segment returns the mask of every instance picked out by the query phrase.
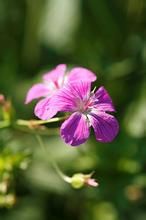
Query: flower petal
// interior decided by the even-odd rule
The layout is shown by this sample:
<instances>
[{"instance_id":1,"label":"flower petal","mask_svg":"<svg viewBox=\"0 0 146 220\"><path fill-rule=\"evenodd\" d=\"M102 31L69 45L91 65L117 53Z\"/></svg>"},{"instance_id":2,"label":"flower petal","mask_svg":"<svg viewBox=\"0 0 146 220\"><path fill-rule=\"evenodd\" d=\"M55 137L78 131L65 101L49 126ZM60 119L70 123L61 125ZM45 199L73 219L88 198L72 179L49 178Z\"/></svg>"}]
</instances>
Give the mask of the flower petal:
<instances>
[{"instance_id":1,"label":"flower petal","mask_svg":"<svg viewBox=\"0 0 146 220\"><path fill-rule=\"evenodd\" d=\"M95 98L97 99L96 107L99 111L103 111L106 112L104 111L113 112L115 111L115 109L113 105L112 100L108 93L103 86L101 87L97 90L95 94Z\"/></svg>"},{"instance_id":2,"label":"flower petal","mask_svg":"<svg viewBox=\"0 0 146 220\"><path fill-rule=\"evenodd\" d=\"M59 91L58 92L54 98L53 103L51 103L55 106L58 106L59 111L63 111L68 112L77 111L79 110L79 106L84 100L88 100L88 99L90 95L91 83L89 82L74 82L76 83L72 83L68 84L65 86Z\"/></svg>"},{"instance_id":3,"label":"flower petal","mask_svg":"<svg viewBox=\"0 0 146 220\"><path fill-rule=\"evenodd\" d=\"M90 186L97 187L99 185L96 181L96 180L92 178L88 178L90 179L87 179L86 184Z\"/></svg>"},{"instance_id":4,"label":"flower petal","mask_svg":"<svg viewBox=\"0 0 146 220\"><path fill-rule=\"evenodd\" d=\"M31 87L28 92L26 97L25 104L27 104L33 100L38 98L47 96L49 92L49 90L46 85L40 83L38 84L37 84Z\"/></svg>"},{"instance_id":5,"label":"flower petal","mask_svg":"<svg viewBox=\"0 0 146 220\"><path fill-rule=\"evenodd\" d=\"M43 78L45 81L56 82L61 78L63 78L64 75L66 70L66 65L65 64L61 64L57 66L55 66L57 67L47 73L43 75Z\"/></svg>"},{"instance_id":6,"label":"flower petal","mask_svg":"<svg viewBox=\"0 0 146 220\"><path fill-rule=\"evenodd\" d=\"M73 68L70 72L68 76L68 82L75 81L81 81L79 80L85 81L89 81L91 82L96 80L96 75L91 71L85 68L79 67L75 67L77 68Z\"/></svg>"},{"instance_id":7,"label":"flower petal","mask_svg":"<svg viewBox=\"0 0 146 220\"><path fill-rule=\"evenodd\" d=\"M35 107L35 108L34 112L37 117L43 120L47 120L51 118L55 115L57 114L57 110L54 105L53 107L51 104L51 98L47 98L49 97L45 98L39 101Z\"/></svg>"},{"instance_id":8,"label":"flower petal","mask_svg":"<svg viewBox=\"0 0 146 220\"><path fill-rule=\"evenodd\" d=\"M104 142L109 142L113 141L113 140L116 136L117 135L119 130L119 126L118 122L115 117L109 114L102 112L98 112L97 114L93 113L90 113L90 115L88 115L90 122L93 127L95 133L96 139L97 141Z\"/></svg>"},{"instance_id":9,"label":"flower petal","mask_svg":"<svg viewBox=\"0 0 146 220\"><path fill-rule=\"evenodd\" d=\"M69 144L73 146L77 146L84 143L89 137L90 132L89 131L89 125L85 115L78 113L74 113L62 124L61 129L61 137L64 139L65 143Z\"/></svg>"}]
</instances>

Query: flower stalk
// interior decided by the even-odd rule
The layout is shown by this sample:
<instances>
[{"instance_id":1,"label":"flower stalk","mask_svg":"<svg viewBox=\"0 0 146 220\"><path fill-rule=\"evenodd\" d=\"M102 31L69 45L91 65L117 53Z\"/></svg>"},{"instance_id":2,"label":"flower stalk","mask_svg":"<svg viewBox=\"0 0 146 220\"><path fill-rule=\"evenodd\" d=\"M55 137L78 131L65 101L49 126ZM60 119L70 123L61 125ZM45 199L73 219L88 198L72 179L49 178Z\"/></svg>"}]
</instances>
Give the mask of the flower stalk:
<instances>
[{"instance_id":1,"label":"flower stalk","mask_svg":"<svg viewBox=\"0 0 146 220\"><path fill-rule=\"evenodd\" d=\"M17 125L22 126L26 126L31 128L41 125L50 123L62 121L62 120L67 119L68 116L61 116L63 117L58 117L52 118L48 120L28 120L18 119L16 122Z\"/></svg>"},{"instance_id":2,"label":"flower stalk","mask_svg":"<svg viewBox=\"0 0 146 220\"><path fill-rule=\"evenodd\" d=\"M98 184L95 179L91 178L94 172L92 172L89 174L76 173L71 177L68 176L64 174L57 164L53 159L52 161L52 165L57 174L59 175L61 179L70 184L73 188L78 189L83 188L81 187L88 186L97 187L98 185ZM40 146L44 152L44 153L46 157L46 149L42 140L41 136L39 135L35 135L36 138Z\"/></svg>"}]
</instances>

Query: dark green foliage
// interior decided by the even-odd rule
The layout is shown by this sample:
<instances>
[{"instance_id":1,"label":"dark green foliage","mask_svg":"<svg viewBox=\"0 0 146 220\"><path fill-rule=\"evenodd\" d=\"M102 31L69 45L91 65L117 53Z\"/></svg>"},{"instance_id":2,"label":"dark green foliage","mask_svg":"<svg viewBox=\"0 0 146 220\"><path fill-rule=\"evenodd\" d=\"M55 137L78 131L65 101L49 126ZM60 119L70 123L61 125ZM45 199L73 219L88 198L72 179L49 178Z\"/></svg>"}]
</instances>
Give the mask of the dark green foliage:
<instances>
[{"instance_id":1,"label":"dark green foliage","mask_svg":"<svg viewBox=\"0 0 146 220\"><path fill-rule=\"evenodd\" d=\"M0 219L7 220L44 220L48 219L53 220L69 219L84 220L146 220L146 112L146 14L146 0L114 0L68 1L63 0L60 8L53 6L53 2L60 5L60 1L38 0L6 0L0 2L0 92L10 98L15 108L17 118L29 119L33 117L33 103L28 106L24 105L25 94L32 84L39 81L41 74L61 63L67 63L70 67L78 65L86 67L97 73L98 80L96 86L104 85L112 97L117 111L116 116L120 123L120 132L115 141L109 144L98 144L93 137L84 145L77 149L64 145L59 136L54 135L43 136L43 140L47 149L48 153L44 154L33 134L29 134L11 129L0 130L0 205L3 206L0 211ZM79 190L74 190L60 179L52 167L51 162L52 156L66 174L71 175L76 172L88 173L94 169L95 177L99 183L99 187L95 189L89 187ZM12 209L4 208L12 205L3 205L3 184L5 171L9 175L12 185L6 194L16 195L16 204ZM61 27L59 21L64 23L64 27L53 37L50 33ZM57 8L50 19L47 15L47 9L51 11ZM28 165L26 172L21 170L26 161ZM60 17L55 24L53 15ZM44 22L48 22L49 26L43 27ZM74 13L72 17L68 17L70 13ZM49 7L47 6L48 2L52 2ZM67 7L65 2L70 2ZM68 9L60 14L63 9ZM27 161L31 158L31 164Z\"/></svg>"}]
</instances>

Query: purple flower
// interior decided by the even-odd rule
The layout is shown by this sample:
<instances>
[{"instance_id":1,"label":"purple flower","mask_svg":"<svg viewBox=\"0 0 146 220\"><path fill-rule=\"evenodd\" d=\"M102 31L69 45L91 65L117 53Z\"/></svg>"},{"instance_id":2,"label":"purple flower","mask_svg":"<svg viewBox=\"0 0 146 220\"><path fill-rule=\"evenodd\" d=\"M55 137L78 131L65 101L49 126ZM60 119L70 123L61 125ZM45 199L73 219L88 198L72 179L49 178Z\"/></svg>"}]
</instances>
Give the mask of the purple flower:
<instances>
[{"instance_id":1,"label":"purple flower","mask_svg":"<svg viewBox=\"0 0 146 220\"><path fill-rule=\"evenodd\" d=\"M92 126L94 130L97 141L104 142L111 142L116 136L118 132L119 128L118 122L113 115L109 114L110 112L114 112L115 110L113 106L111 98L107 92L104 87L100 87L95 93L91 91L91 82L78 82L72 83L67 85L62 89L58 93L57 95L51 104L52 106L56 106L61 111L66 112L70 112L71 114L67 120L61 125L61 136L66 143L73 146L77 146L84 143L89 137L90 133L90 127Z\"/></svg>"},{"instance_id":2,"label":"purple flower","mask_svg":"<svg viewBox=\"0 0 146 220\"><path fill-rule=\"evenodd\" d=\"M58 92L61 88L69 82L76 82L82 80L89 81L91 82L96 80L96 77L94 73L87 69L80 67L73 68L70 72L66 72L66 66L65 64L61 64L56 67L56 68L49 72L43 75L43 82L41 83L36 84L31 87L27 94L25 102L27 104L31 102L32 100L37 99L42 99L36 104L34 112L36 116L43 120L47 120L47 119L52 117L57 113L58 109L54 106L50 106L50 102Z\"/></svg>"}]
</instances>

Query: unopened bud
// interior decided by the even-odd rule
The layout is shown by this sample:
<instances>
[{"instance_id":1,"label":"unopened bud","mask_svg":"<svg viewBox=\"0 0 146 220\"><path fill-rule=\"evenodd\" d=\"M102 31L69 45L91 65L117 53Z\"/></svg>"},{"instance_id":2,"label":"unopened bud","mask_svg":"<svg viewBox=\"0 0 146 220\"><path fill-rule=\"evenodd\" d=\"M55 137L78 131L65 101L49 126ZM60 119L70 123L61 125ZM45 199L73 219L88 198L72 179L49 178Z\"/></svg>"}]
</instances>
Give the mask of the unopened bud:
<instances>
[{"instance_id":1,"label":"unopened bud","mask_svg":"<svg viewBox=\"0 0 146 220\"><path fill-rule=\"evenodd\" d=\"M91 178L91 177L93 174L94 173L88 174L76 173L78 174L74 174L70 179L70 181L68 181L72 186L72 187L77 189L81 188L86 185L94 187L97 187L98 185L98 184L95 179Z\"/></svg>"},{"instance_id":2,"label":"unopened bud","mask_svg":"<svg viewBox=\"0 0 146 220\"><path fill-rule=\"evenodd\" d=\"M80 173L76 174L74 174L71 179L71 183L72 187L78 189L82 187L83 187L84 183L84 175Z\"/></svg>"}]
</instances>

